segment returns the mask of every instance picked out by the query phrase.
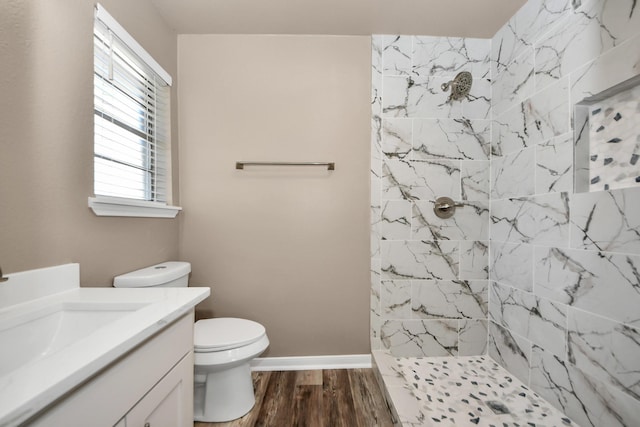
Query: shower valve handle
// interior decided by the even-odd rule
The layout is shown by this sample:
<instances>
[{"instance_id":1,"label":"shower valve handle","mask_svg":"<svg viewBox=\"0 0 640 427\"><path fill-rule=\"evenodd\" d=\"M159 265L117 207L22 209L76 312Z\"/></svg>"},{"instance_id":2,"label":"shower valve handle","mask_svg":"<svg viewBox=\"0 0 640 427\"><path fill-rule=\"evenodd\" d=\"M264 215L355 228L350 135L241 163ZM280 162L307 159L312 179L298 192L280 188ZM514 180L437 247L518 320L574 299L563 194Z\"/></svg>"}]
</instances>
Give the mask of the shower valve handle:
<instances>
[{"instance_id":1,"label":"shower valve handle","mask_svg":"<svg viewBox=\"0 0 640 427\"><path fill-rule=\"evenodd\" d=\"M455 203L451 198L447 197L440 197L435 200L434 205L434 213L440 218L446 219L453 216L457 207L464 207L464 205L459 203Z\"/></svg>"}]
</instances>

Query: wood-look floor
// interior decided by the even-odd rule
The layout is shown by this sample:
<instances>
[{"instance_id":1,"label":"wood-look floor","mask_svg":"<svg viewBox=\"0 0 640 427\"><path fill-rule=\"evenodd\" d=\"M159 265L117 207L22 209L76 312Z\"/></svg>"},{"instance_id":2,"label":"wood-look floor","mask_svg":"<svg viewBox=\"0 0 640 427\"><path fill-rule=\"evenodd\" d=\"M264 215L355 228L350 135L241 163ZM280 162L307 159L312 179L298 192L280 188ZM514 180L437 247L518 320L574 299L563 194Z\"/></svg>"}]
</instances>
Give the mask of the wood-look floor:
<instances>
[{"instance_id":1,"label":"wood-look floor","mask_svg":"<svg viewBox=\"0 0 640 427\"><path fill-rule=\"evenodd\" d=\"M371 369L351 369L346 370L280 371L253 372L253 379L256 392L256 404L250 412L240 419L225 423L195 423L193 427L375 427L393 427L390 414Z\"/></svg>"}]
</instances>

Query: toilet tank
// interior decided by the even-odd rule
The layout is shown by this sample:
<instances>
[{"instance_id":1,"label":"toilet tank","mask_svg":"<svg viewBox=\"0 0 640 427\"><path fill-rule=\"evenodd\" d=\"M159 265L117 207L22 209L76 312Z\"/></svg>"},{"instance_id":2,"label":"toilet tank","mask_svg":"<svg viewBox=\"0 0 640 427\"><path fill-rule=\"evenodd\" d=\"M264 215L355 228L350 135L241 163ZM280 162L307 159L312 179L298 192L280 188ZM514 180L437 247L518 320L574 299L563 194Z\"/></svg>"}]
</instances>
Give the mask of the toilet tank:
<instances>
[{"instance_id":1,"label":"toilet tank","mask_svg":"<svg viewBox=\"0 0 640 427\"><path fill-rule=\"evenodd\" d=\"M151 266L121 275L114 277L113 286L119 288L154 287L188 287L188 276L191 270L190 262L165 262L163 263Z\"/></svg>"}]
</instances>

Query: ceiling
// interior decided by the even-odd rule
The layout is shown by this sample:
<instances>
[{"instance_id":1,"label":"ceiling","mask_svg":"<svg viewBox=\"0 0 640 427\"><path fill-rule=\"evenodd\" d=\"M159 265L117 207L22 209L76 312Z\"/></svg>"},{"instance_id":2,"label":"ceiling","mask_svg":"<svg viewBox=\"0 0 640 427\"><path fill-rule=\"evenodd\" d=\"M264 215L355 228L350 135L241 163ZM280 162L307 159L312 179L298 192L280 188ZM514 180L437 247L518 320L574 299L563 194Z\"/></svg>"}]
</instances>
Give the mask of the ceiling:
<instances>
[{"instance_id":1,"label":"ceiling","mask_svg":"<svg viewBox=\"0 0 640 427\"><path fill-rule=\"evenodd\" d=\"M490 38L527 0L151 0L169 25L180 34L299 34L346 35L401 34Z\"/></svg>"}]
</instances>

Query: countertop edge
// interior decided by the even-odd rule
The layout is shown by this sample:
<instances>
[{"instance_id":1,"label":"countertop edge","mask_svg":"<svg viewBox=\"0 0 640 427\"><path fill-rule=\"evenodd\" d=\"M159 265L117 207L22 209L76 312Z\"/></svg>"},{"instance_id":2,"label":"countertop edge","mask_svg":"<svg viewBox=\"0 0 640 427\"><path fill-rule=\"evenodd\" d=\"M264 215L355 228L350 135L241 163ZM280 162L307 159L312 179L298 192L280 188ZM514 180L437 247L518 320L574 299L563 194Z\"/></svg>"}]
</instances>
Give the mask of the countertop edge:
<instances>
[{"instance_id":1,"label":"countertop edge","mask_svg":"<svg viewBox=\"0 0 640 427\"><path fill-rule=\"evenodd\" d=\"M35 363L22 367L0 379L0 425L10 427L19 425L41 412L75 388L87 381L114 362L189 312L200 302L209 296L210 288L205 287L195 288L124 289L104 288L79 288L46 298L54 301L62 298L83 299L93 299L107 295L114 296L113 292L118 293L122 296L133 295L144 300L146 296L151 302L131 319L135 327L122 332L120 339L115 336L114 329L101 328L94 333L63 350ZM97 355L92 353L69 355L71 351L78 353L78 346L103 339L108 338L106 345L110 348ZM42 374L56 372L50 380ZM56 363L63 364L62 370L54 370ZM38 382L43 383L39 390L35 388ZM28 305L21 304L22 308L28 308ZM77 360L63 360L70 357ZM37 302L43 304L42 299Z\"/></svg>"}]
</instances>

